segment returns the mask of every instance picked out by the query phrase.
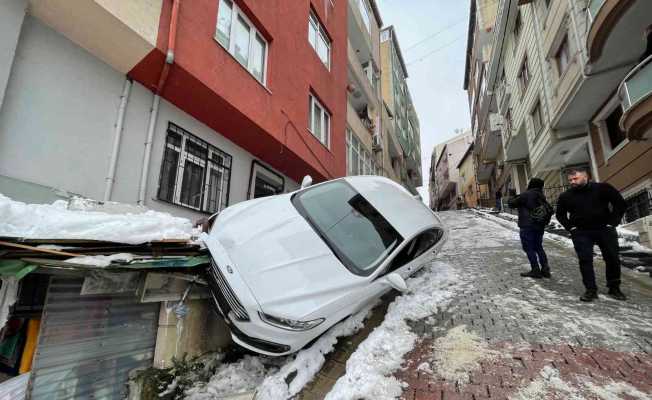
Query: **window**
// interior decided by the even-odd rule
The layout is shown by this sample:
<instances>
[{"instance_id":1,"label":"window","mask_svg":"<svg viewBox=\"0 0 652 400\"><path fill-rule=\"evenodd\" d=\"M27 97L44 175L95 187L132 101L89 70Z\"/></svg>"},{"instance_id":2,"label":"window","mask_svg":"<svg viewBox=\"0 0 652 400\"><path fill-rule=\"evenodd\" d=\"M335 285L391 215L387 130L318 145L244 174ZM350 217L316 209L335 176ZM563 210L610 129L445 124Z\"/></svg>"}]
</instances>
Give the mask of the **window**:
<instances>
[{"instance_id":1,"label":"window","mask_svg":"<svg viewBox=\"0 0 652 400\"><path fill-rule=\"evenodd\" d=\"M329 70L330 67L330 46L331 48L330 40L323 26L319 22L313 12L311 12L309 17L308 34L309 41L311 45L316 52L320 59Z\"/></svg>"},{"instance_id":2,"label":"window","mask_svg":"<svg viewBox=\"0 0 652 400\"><path fill-rule=\"evenodd\" d=\"M381 170L374 159L371 152L367 151L357 137L350 129L347 129L346 143L347 157L347 176L360 175L373 175L371 174L381 175Z\"/></svg>"},{"instance_id":3,"label":"window","mask_svg":"<svg viewBox=\"0 0 652 400\"><path fill-rule=\"evenodd\" d=\"M605 123L608 134L609 144L613 150L615 148L620 144L626 139L626 132L621 129L620 124L620 120L622 116L622 109L619 104L605 120Z\"/></svg>"},{"instance_id":4,"label":"window","mask_svg":"<svg viewBox=\"0 0 652 400\"><path fill-rule=\"evenodd\" d=\"M407 244L405 246L396 256L385 273L386 274L390 273L414 260L432 248L437 243L440 241L443 235L443 231L437 228L433 228L419 235Z\"/></svg>"},{"instance_id":5,"label":"window","mask_svg":"<svg viewBox=\"0 0 652 400\"><path fill-rule=\"evenodd\" d=\"M403 240L399 233L395 229L370 203L349 184L340 180L312 187L293 196L292 202L300 213L330 248L338 259L352 272L359 275L370 275Z\"/></svg>"},{"instance_id":6,"label":"window","mask_svg":"<svg viewBox=\"0 0 652 400\"><path fill-rule=\"evenodd\" d=\"M330 115L321 104L313 95L309 95L309 130L319 141L327 147L330 145Z\"/></svg>"},{"instance_id":7,"label":"window","mask_svg":"<svg viewBox=\"0 0 652 400\"><path fill-rule=\"evenodd\" d=\"M266 75L267 42L232 0L220 0L215 38L226 50L260 82L265 84Z\"/></svg>"},{"instance_id":8,"label":"window","mask_svg":"<svg viewBox=\"0 0 652 400\"><path fill-rule=\"evenodd\" d=\"M366 1L364 0L358 0L358 7L360 11L363 21L364 24L368 32L371 33L371 21L368 9L367 10Z\"/></svg>"},{"instance_id":9,"label":"window","mask_svg":"<svg viewBox=\"0 0 652 400\"><path fill-rule=\"evenodd\" d=\"M508 109L505 115L505 128L508 135L511 135L512 129L512 125L511 108L508 108Z\"/></svg>"},{"instance_id":10,"label":"window","mask_svg":"<svg viewBox=\"0 0 652 400\"><path fill-rule=\"evenodd\" d=\"M534 135L535 139L538 136L541 131L543 127L543 122L541 108L541 104L539 100L538 99L535 105L532 110L531 115L534 131Z\"/></svg>"},{"instance_id":11,"label":"window","mask_svg":"<svg viewBox=\"0 0 652 400\"><path fill-rule=\"evenodd\" d=\"M562 41L555 55L555 59L558 73L559 77L561 77L568 67L570 58L568 36L566 35Z\"/></svg>"},{"instance_id":12,"label":"window","mask_svg":"<svg viewBox=\"0 0 652 400\"><path fill-rule=\"evenodd\" d=\"M517 13L516 20L515 18L515 23L513 31L515 38L515 40L518 40L519 37L522 29L522 22L521 18L520 9Z\"/></svg>"},{"instance_id":13,"label":"window","mask_svg":"<svg viewBox=\"0 0 652 400\"><path fill-rule=\"evenodd\" d=\"M522 65L519 71L518 78L521 90L521 94L524 94L527 89L529 83L530 77L530 75L528 65L528 61L527 56L526 56L523 61Z\"/></svg>"},{"instance_id":14,"label":"window","mask_svg":"<svg viewBox=\"0 0 652 400\"><path fill-rule=\"evenodd\" d=\"M250 184L247 198L250 199L270 196L280 194L284 192L285 182L283 176L275 172L271 169L265 166L255 159L252 163L251 173L249 180Z\"/></svg>"},{"instance_id":15,"label":"window","mask_svg":"<svg viewBox=\"0 0 652 400\"><path fill-rule=\"evenodd\" d=\"M159 182L157 198L163 201L191 208L201 212L213 213L220 211L228 205L231 165L232 157L221 150L196 137L173 123L169 123Z\"/></svg>"},{"instance_id":16,"label":"window","mask_svg":"<svg viewBox=\"0 0 652 400\"><path fill-rule=\"evenodd\" d=\"M652 210L652 197L646 188L645 189L633 195L632 195L625 199L627 206L626 212L624 218L627 223L632 222L640 218L646 217L651 214Z\"/></svg>"}]
</instances>

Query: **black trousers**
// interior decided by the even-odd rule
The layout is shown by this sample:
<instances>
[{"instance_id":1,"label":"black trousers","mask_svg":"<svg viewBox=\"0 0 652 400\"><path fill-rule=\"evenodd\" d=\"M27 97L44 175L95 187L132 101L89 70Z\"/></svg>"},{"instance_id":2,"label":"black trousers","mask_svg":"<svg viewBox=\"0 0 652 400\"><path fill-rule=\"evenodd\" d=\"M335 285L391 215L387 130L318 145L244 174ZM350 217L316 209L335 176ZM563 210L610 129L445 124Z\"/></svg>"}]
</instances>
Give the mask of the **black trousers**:
<instances>
[{"instance_id":1,"label":"black trousers","mask_svg":"<svg viewBox=\"0 0 652 400\"><path fill-rule=\"evenodd\" d=\"M520 236L522 247L530 263L532 271L536 272L540 272L540 267L547 271L548 267L548 262L546 254L543 248L543 244L544 228L520 228Z\"/></svg>"},{"instance_id":2,"label":"black trousers","mask_svg":"<svg viewBox=\"0 0 652 400\"><path fill-rule=\"evenodd\" d=\"M599 247L606 265L606 279L608 288L618 288L620 284L620 276L621 272L620 268L619 249L617 233L615 228L610 228L606 227L598 230L581 230L577 229L572 232L572 239L579 261L580 270L585 288L588 290L597 290L595 275L593 264L593 249L596 244Z\"/></svg>"}]
</instances>

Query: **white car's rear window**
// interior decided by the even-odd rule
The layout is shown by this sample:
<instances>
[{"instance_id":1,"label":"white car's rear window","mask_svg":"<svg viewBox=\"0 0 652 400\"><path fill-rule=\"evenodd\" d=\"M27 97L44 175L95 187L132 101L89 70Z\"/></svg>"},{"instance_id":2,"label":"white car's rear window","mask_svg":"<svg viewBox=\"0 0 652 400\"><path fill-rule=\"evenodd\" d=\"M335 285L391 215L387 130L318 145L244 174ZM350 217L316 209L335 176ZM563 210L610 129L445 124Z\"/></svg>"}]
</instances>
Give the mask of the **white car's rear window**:
<instances>
[{"instance_id":1,"label":"white car's rear window","mask_svg":"<svg viewBox=\"0 0 652 400\"><path fill-rule=\"evenodd\" d=\"M293 203L298 210L317 232L347 268L356 274L368 275L404 240L394 228L368 201L351 186L343 181L336 181L311 188L294 196Z\"/></svg>"}]
</instances>

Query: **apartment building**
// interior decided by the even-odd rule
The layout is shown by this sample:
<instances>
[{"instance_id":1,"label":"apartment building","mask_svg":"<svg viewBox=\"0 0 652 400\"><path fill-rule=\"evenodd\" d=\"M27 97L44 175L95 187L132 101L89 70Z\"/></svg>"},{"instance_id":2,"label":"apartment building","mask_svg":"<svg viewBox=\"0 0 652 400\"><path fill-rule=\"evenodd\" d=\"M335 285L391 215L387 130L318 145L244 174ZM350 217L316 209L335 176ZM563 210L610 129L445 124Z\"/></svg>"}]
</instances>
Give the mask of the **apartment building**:
<instances>
[{"instance_id":1,"label":"apartment building","mask_svg":"<svg viewBox=\"0 0 652 400\"><path fill-rule=\"evenodd\" d=\"M384 147L383 131L381 130L383 107L380 94L380 30L382 26L382 20L375 0L348 0L348 44L347 48L348 76L347 119L346 145L347 151L347 175L363 175L367 174L388 175Z\"/></svg>"},{"instance_id":2,"label":"apartment building","mask_svg":"<svg viewBox=\"0 0 652 400\"><path fill-rule=\"evenodd\" d=\"M0 152L0 193L22 201L40 203L76 196L141 205L192 219L214 213L242 200L294 190L304 175L311 175L316 182L346 175L347 89L348 80L348 5L341 1L313 0L287 6L285 1L217 0L153 0L132 2L97 0L14 0L0 2ZM75 316L76 300L83 278L67 275L57 278L57 287L50 285L48 276L42 283L47 293L40 306L56 308L57 312L43 315L42 326L56 326L56 341L38 343L28 397L36 399L57 397L65 387L66 396L123 398L129 369L164 364L171 354L199 354L217 348L207 344L226 344L230 338L224 326L209 328L218 318L204 318L211 312L207 300L190 301L183 336L201 339L180 341L163 302L142 303L133 293L107 293L82 303L98 311L91 320L81 324Z\"/></svg>"},{"instance_id":3,"label":"apartment building","mask_svg":"<svg viewBox=\"0 0 652 400\"><path fill-rule=\"evenodd\" d=\"M461 133L446 141L435 146L432 156L429 187L431 202L431 208L438 210L460 209L463 205L462 192L460 177L461 172L458 167L463 158L468 155L468 151L474 140L470 131L466 131Z\"/></svg>"},{"instance_id":4,"label":"apartment building","mask_svg":"<svg viewBox=\"0 0 652 400\"><path fill-rule=\"evenodd\" d=\"M647 140L650 136L650 86L652 45L650 38L652 3L648 1L591 0L587 1L551 0L509 1L501 0L498 5L491 56L488 65L486 101L489 105L489 119L500 132L505 165L517 164L508 183L520 192L529 176L542 177L546 184L546 194L553 203L565 186L564 170L571 166L584 166L590 170L594 180L608 182L619 189L630 205L625 222L636 221L643 236L650 234L649 216L651 207L652 145Z\"/></svg>"},{"instance_id":5,"label":"apartment building","mask_svg":"<svg viewBox=\"0 0 652 400\"><path fill-rule=\"evenodd\" d=\"M420 125L407 84L408 72L400 48L396 32L392 25L381 30L381 82L382 98L387 107L387 120L391 121L391 128L402 150L402 159L392 156L392 165L399 164L400 180L412 193L416 194L416 187L422 186L420 146Z\"/></svg>"},{"instance_id":6,"label":"apartment building","mask_svg":"<svg viewBox=\"0 0 652 400\"><path fill-rule=\"evenodd\" d=\"M464 208L474 208L479 206L480 190L477 184L475 175L475 169L472 155L473 153L473 143L471 143L459 162L456 167L459 172L458 191L461 202L461 206Z\"/></svg>"},{"instance_id":7,"label":"apartment building","mask_svg":"<svg viewBox=\"0 0 652 400\"><path fill-rule=\"evenodd\" d=\"M61 196L76 195L97 199L134 203L192 218L256 196L284 192L296 188L304 175L311 175L317 182L346 174L347 58L347 5L326 0L315 0L298 7L283 7L275 2L154 0L134 3L95 1L72 3L64 1L21 0L3 3L2 43L7 50L0 69L1 105L0 114L0 192L25 201L51 201Z\"/></svg>"}]
</instances>

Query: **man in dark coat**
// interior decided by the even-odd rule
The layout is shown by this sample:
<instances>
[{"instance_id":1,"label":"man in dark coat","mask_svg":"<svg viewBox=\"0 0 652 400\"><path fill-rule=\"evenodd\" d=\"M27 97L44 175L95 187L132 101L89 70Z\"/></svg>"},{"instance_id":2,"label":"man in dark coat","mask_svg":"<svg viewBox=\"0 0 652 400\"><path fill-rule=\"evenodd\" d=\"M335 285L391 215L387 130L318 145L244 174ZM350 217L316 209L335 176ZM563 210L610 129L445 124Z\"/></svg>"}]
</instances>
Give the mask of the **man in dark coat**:
<instances>
[{"instance_id":1,"label":"man in dark coat","mask_svg":"<svg viewBox=\"0 0 652 400\"><path fill-rule=\"evenodd\" d=\"M499 189L498 189L495 194L496 204L496 210L498 211L502 211L502 191Z\"/></svg>"},{"instance_id":2,"label":"man in dark coat","mask_svg":"<svg viewBox=\"0 0 652 400\"><path fill-rule=\"evenodd\" d=\"M511 208L518 208L518 225L520 229L520 233L521 243L530 263L531 271L522 273L521 276L538 279L543 277L550 278L551 276L547 257L543 247L544 226L531 218L530 211L541 205L545 198L542 191L544 183L541 179L533 178L529 182L527 190L519 195L509 199L508 204Z\"/></svg>"},{"instance_id":3,"label":"man in dark coat","mask_svg":"<svg viewBox=\"0 0 652 400\"><path fill-rule=\"evenodd\" d=\"M568 170L567 175L571 188L560 195L557 206L556 215L559 222L571 233L573 244L579 260L580 271L586 291L579 300L589 302L598 298L593 263L593 248L597 244L601 250L606 266L606 278L610 296L619 300L626 300L626 296L620 291L620 273L619 246L616 228L619 224L626 210L626 202L618 191L612 186L606 183L589 182L588 173L582 169Z\"/></svg>"}]
</instances>

